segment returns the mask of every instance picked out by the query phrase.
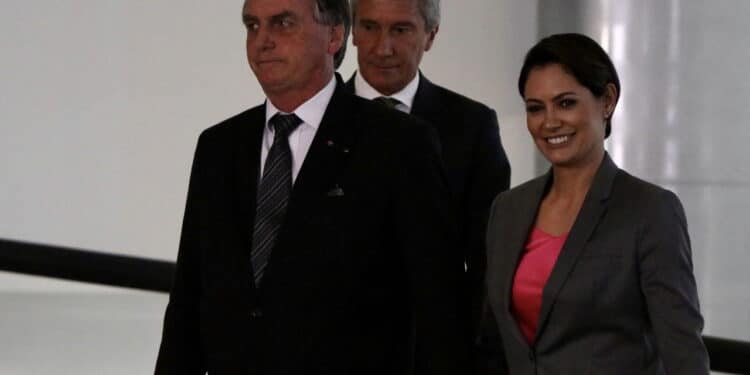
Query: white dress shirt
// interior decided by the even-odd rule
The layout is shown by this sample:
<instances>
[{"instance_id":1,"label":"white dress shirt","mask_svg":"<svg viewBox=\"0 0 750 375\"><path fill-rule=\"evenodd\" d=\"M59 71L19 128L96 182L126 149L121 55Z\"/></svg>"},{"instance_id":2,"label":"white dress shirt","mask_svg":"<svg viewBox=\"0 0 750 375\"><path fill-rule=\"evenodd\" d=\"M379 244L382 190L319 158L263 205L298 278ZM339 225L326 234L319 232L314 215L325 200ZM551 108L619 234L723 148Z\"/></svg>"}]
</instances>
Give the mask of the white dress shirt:
<instances>
[{"instance_id":1,"label":"white dress shirt","mask_svg":"<svg viewBox=\"0 0 750 375\"><path fill-rule=\"evenodd\" d=\"M414 79L401 90L393 95L387 96L380 93L367 82L359 72L355 76L355 81L354 83L356 96L371 100L380 97L384 96L396 99L401 103L395 106L396 109L406 113L410 113L419 84L419 74L416 74Z\"/></svg>"},{"instance_id":2,"label":"white dress shirt","mask_svg":"<svg viewBox=\"0 0 750 375\"><path fill-rule=\"evenodd\" d=\"M292 157L292 182L294 183L304 161L328 105L333 95L336 85L336 79L334 75L327 85L311 98L295 109L293 113L303 121L301 125L291 132L288 139ZM260 169L259 182L262 177L265 163L270 149L273 143L275 134L273 127L269 125L269 120L277 113L288 114L276 108L270 100L266 99L266 125L264 127L260 163Z\"/></svg>"}]
</instances>

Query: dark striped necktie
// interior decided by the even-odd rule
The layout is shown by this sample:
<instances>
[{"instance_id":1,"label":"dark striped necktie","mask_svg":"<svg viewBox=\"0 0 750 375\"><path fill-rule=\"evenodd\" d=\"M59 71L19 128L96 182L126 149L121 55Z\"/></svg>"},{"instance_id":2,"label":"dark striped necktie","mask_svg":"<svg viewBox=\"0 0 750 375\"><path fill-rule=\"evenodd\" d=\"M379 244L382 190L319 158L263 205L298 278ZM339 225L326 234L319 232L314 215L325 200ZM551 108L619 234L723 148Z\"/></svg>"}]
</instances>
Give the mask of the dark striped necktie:
<instances>
[{"instance_id":1,"label":"dark striped necktie","mask_svg":"<svg viewBox=\"0 0 750 375\"><path fill-rule=\"evenodd\" d=\"M264 166L263 175L258 189L256 207L256 213L253 236L251 258L256 286L259 286L267 266L271 252L283 223L292 189L292 157L288 137L303 121L294 114L283 114L277 113L269 121L275 132L273 143L268 153Z\"/></svg>"},{"instance_id":2,"label":"dark striped necktie","mask_svg":"<svg viewBox=\"0 0 750 375\"><path fill-rule=\"evenodd\" d=\"M396 109L397 104L402 104L400 101L391 97L381 96L374 99L373 98L374 101L392 109Z\"/></svg>"}]
</instances>

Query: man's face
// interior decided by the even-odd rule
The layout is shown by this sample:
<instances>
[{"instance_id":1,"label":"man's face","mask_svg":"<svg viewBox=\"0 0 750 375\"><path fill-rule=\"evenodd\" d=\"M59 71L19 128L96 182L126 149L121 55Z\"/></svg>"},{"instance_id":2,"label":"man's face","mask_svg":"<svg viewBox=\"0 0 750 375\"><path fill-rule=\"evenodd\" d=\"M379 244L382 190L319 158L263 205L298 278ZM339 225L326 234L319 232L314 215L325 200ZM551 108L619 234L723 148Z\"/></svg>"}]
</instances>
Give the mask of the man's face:
<instances>
[{"instance_id":1,"label":"man's face","mask_svg":"<svg viewBox=\"0 0 750 375\"><path fill-rule=\"evenodd\" d=\"M437 27L431 31L426 29L425 22L418 9L417 0L360 0L356 11L353 32L353 43L357 47L359 72L376 90L385 95L391 95L403 89L416 75L423 53L429 50L437 32Z\"/></svg>"},{"instance_id":2,"label":"man's face","mask_svg":"<svg viewBox=\"0 0 750 375\"><path fill-rule=\"evenodd\" d=\"M343 26L329 26L318 23L315 19L315 2L311 0L246 0L243 9L243 22L247 29L246 49L249 64L264 91L269 97L289 94L296 95L311 95L328 82L333 71L333 55L343 44Z\"/></svg>"}]
</instances>

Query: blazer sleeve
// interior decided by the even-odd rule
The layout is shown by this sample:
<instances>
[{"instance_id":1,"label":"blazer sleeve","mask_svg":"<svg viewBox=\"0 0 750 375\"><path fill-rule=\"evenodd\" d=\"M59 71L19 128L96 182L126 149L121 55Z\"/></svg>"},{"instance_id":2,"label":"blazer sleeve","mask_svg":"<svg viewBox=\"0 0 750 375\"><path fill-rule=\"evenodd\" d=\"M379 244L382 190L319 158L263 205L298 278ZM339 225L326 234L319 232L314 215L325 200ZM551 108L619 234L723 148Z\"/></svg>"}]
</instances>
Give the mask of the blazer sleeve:
<instances>
[{"instance_id":1,"label":"blazer sleeve","mask_svg":"<svg viewBox=\"0 0 750 375\"><path fill-rule=\"evenodd\" d=\"M413 374L466 374L468 347L464 323L459 317L459 288L463 267L461 254L456 245L456 229L449 192L437 150L438 142L433 130L426 126L408 126L405 135L399 138L401 145L397 163L397 179L394 184L395 206L394 218L396 242L403 255L408 277L408 288L411 299L413 367Z\"/></svg>"},{"instance_id":2,"label":"blazer sleeve","mask_svg":"<svg viewBox=\"0 0 750 375\"><path fill-rule=\"evenodd\" d=\"M199 139L192 166L178 254L175 275L164 319L162 339L157 359L155 373L157 375L179 374L192 375L205 374L206 370L203 359L199 331L199 303L200 277L199 266L200 258L198 242L200 209L199 203L201 199L205 175L206 153L205 131Z\"/></svg>"},{"instance_id":3,"label":"blazer sleeve","mask_svg":"<svg viewBox=\"0 0 750 375\"><path fill-rule=\"evenodd\" d=\"M643 232L639 244L640 282L646 301L649 316L652 323L658 349L666 374L672 375L709 374L709 360L701 335L703 327L703 319L700 313L696 284L694 277L689 238L684 210L677 196L669 191L663 190L649 205L650 213L642 228Z\"/></svg>"},{"instance_id":4,"label":"blazer sleeve","mask_svg":"<svg viewBox=\"0 0 750 375\"><path fill-rule=\"evenodd\" d=\"M473 374L478 375L508 375L508 369L503 346L502 337L497 324L497 320L489 301L489 290L487 278L482 279L484 297L482 304L481 312L471 358L472 358L474 371ZM491 247L490 243L496 239L497 235L490 232L490 228L496 227L494 224L496 219L495 214L497 205L502 199L502 193L496 196L489 210L489 215L486 227L486 241L488 252ZM488 272L497 272L492 270L488 270Z\"/></svg>"}]
</instances>

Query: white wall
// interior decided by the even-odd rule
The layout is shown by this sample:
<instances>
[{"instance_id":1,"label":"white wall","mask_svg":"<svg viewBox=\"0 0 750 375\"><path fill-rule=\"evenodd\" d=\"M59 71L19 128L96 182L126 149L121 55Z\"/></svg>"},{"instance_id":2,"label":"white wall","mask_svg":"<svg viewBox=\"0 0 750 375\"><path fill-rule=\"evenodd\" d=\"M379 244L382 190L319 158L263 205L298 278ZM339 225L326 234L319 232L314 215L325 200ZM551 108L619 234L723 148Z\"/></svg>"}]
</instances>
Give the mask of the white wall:
<instances>
[{"instance_id":1,"label":"white wall","mask_svg":"<svg viewBox=\"0 0 750 375\"><path fill-rule=\"evenodd\" d=\"M750 82L746 78L747 67L742 62L750 59L750 46L745 35L750 14L750 2L743 0L699 1L676 0L662 1L638 0L569 0L564 3L553 0L542 0L540 22L543 34L554 32L583 32L599 40L610 53L622 83L622 93L615 116L608 149L618 165L634 175L673 190L680 198L685 208L692 247L692 256L705 327L704 334L750 341L750 272L749 233L746 216L750 208L750 166L747 162L747 142L750 138L749 115Z\"/></svg>"},{"instance_id":2,"label":"white wall","mask_svg":"<svg viewBox=\"0 0 750 375\"><path fill-rule=\"evenodd\" d=\"M5 0L0 3L0 213L0 237L171 260L175 258L192 153L200 130L262 101L263 96L246 63L244 51L244 31L240 21L241 0L198 1L194 0L66 0ZM536 1L492 0L443 0L443 22L433 50L426 54L422 70L434 81L490 105L499 112L503 142L513 165L513 185L533 175L533 148L527 139L521 103L514 85L524 52L536 39ZM0 289L85 289L90 287L74 283L0 273ZM340 72L347 78L356 66L353 47Z\"/></svg>"}]
</instances>

